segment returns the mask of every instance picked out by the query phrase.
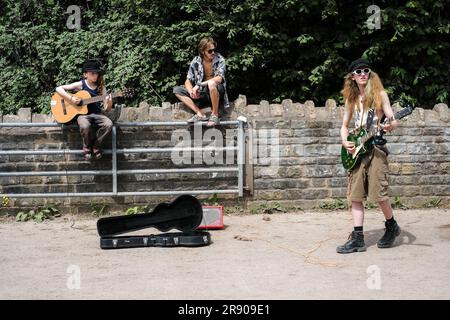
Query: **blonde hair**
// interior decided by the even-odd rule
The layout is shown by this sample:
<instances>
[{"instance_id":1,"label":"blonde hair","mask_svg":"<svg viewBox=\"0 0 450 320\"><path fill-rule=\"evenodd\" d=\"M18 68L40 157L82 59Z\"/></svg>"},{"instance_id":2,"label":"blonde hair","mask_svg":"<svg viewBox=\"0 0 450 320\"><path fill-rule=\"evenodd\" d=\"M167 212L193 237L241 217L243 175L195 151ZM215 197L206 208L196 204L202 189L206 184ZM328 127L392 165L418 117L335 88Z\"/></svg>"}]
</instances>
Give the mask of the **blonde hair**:
<instances>
[{"instance_id":1,"label":"blonde hair","mask_svg":"<svg viewBox=\"0 0 450 320\"><path fill-rule=\"evenodd\" d=\"M205 37L201 39L197 47L198 53L202 58L203 56L203 54L207 47L210 43L214 44L214 47L217 47L217 44L215 40L211 37Z\"/></svg>"},{"instance_id":2,"label":"blonde hair","mask_svg":"<svg viewBox=\"0 0 450 320\"><path fill-rule=\"evenodd\" d=\"M365 93L363 101L363 110L365 111L371 108L378 110L382 109L382 103L381 92L385 90L382 83L377 73L371 70L368 80L367 84L365 87ZM343 89L341 90L345 103L345 108L349 115L349 119L351 119L353 115L353 111L357 100L360 93L356 81L352 79L352 73L348 73L345 77Z\"/></svg>"}]
</instances>

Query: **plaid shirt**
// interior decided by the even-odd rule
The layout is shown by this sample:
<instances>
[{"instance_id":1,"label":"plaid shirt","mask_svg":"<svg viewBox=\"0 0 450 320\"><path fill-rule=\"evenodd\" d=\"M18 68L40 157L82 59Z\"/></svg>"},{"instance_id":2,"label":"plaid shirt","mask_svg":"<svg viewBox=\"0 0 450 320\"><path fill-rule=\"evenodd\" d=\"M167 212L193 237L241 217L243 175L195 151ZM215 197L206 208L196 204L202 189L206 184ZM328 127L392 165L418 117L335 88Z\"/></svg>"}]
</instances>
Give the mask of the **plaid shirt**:
<instances>
[{"instance_id":1,"label":"plaid shirt","mask_svg":"<svg viewBox=\"0 0 450 320\"><path fill-rule=\"evenodd\" d=\"M226 84L225 77L226 69L225 60L221 54L215 53L213 60L212 65L214 76L219 76L223 79L222 83L225 91L223 101L224 108L229 108L229 101L226 88ZM196 56L192 61L188 70L187 79L194 85L198 85L203 82L204 76L204 70L201 56Z\"/></svg>"}]
</instances>

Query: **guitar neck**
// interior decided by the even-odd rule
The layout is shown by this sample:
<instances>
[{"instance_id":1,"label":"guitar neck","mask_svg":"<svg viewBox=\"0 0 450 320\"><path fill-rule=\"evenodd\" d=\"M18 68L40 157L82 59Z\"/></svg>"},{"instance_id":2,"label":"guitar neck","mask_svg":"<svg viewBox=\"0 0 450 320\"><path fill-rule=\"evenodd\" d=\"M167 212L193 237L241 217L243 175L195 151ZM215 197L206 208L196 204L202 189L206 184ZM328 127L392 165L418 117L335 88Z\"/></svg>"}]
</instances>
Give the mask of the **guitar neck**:
<instances>
[{"instance_id":1,"label":"guitar neck","mask_svg":"<svg viewBox=\"0 0 450 320\"><path fill-rule=\"evenodd\" d=\"M82 100L82 104L89 104L99 102L104 100L109 94L105 94L107 95L98 96L87 99ZM121 95L121 93L119 92L115 92L111 94L111 98L114 98Z\"/></svg>"},{"instance_id":2,"label":"guitar neck","mask_svg":"<svg viewBox=\"0 0 450 320\"><path fill-rule=\"evenodd\" d=\"M412 112L414 108L409 106L396 113L396 114L391 117L388 118L383 121L383 124L386 124L394 120L398 120L412 113ZM370 130L372 131L368 132L366 136L365 136L361 139L361 143L365 143L366 142L370 139L376 134L378 130L377 126L375 126Z\"/></svg>"}]
</instances>

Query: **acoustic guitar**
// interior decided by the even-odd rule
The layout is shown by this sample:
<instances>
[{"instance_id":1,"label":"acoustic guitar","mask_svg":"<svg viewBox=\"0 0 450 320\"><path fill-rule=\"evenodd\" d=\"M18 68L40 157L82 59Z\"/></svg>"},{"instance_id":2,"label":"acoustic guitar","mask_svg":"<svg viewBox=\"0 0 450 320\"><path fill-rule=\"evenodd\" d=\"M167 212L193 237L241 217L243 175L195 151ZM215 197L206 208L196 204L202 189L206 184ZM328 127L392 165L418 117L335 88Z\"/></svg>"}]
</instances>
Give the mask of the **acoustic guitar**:
<instances>
[{"instance_id":1,"label":"acoustic guitar","mask_svg":"<svg viewBox=\"0 0 450 320\"><path fill-rule=\"evenodd\" d=\"M87 105L91 103L100 102L104 100L109 94L93 97L92 97L88 91L82 90L74 94L73 96L77 97L81 100L79 104L75 104L64 98L60 94L56 93L51 97L51 111L56 121L60 123L69 123L72 119L78 115L84 115L88 113L88 109ZM111 98L122 97L131 98L133 95L133 89L124 89L124 90L115 92L111 94Z\"/></svg>"}]
</instances>

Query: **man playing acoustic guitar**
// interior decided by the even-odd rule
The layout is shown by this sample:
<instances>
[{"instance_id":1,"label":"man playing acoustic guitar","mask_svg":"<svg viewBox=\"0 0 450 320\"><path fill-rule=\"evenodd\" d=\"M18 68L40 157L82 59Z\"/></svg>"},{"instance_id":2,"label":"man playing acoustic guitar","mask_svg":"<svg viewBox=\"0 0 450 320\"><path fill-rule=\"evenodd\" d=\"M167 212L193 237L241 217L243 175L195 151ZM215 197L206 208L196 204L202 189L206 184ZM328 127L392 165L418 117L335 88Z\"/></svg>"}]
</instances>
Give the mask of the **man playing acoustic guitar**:
<instances>
[{"instance_id":1,"label":"man playing acoustic guitar","mask_svg":"<svg viewBox=\"0 0 450 320\"><path fill-rule=\"evenodd\" d=\"M337 247L337 253L348 253L366 251L363 232L364 212L363 202L368 194L371 200L378 203L386 219L384 236L377 242L378 248L387 248L392 246L396 237L400 234L400 228L394 218L388 195L388 182L387 178L388 172L387 149L375 145L368 152L360 157L359 162L348 173L348 197L351 202L354 229L348 241L343 245ZM348 126L354 114L356 131L371 125L368 120L370 114L380 120L385 116L389 119L393 118L393 113L388 96L384 89L379 76L371 70L369 62L364 59L357 59L350 64L342 92L345 102L345 110L341 132L342 143L348 153L356 153L355 144L347 140L349 136ZM385 125L376 123L372 125L380 125L384 131L389 132L398 127L395 119ZM370 108L374 111L369 112Z\"/></svg>"},{"instance_id":2,"label":"man playing acoustic guitar","mask_svg":"<svg viewBox=\"0 0 450 320\"><path fill-rule=\"evenodd\" d=\"M103 153L101 147L102 142L108 135L111 131L113 124L111 120L106 116L102 114L101 102L88 104L88 113L85 115L78 115L76 119L79 126L83 142L83 151L85 160L91 160L93 154L96 160L101 159ZM106 89L104 83L100 62L96 60L89 60L84 63L82 68L83 76L83 80L73 83L56 87L56 92L73 104L80 104L80 98L71 95L65 90L85 90L93 97L106 94ZM107 95L103 102L105 111L110 111L112 107L112 100L111 95ZM99 128L94 133L92 126L95 125Z\"/></svg>"}]
</instances>

